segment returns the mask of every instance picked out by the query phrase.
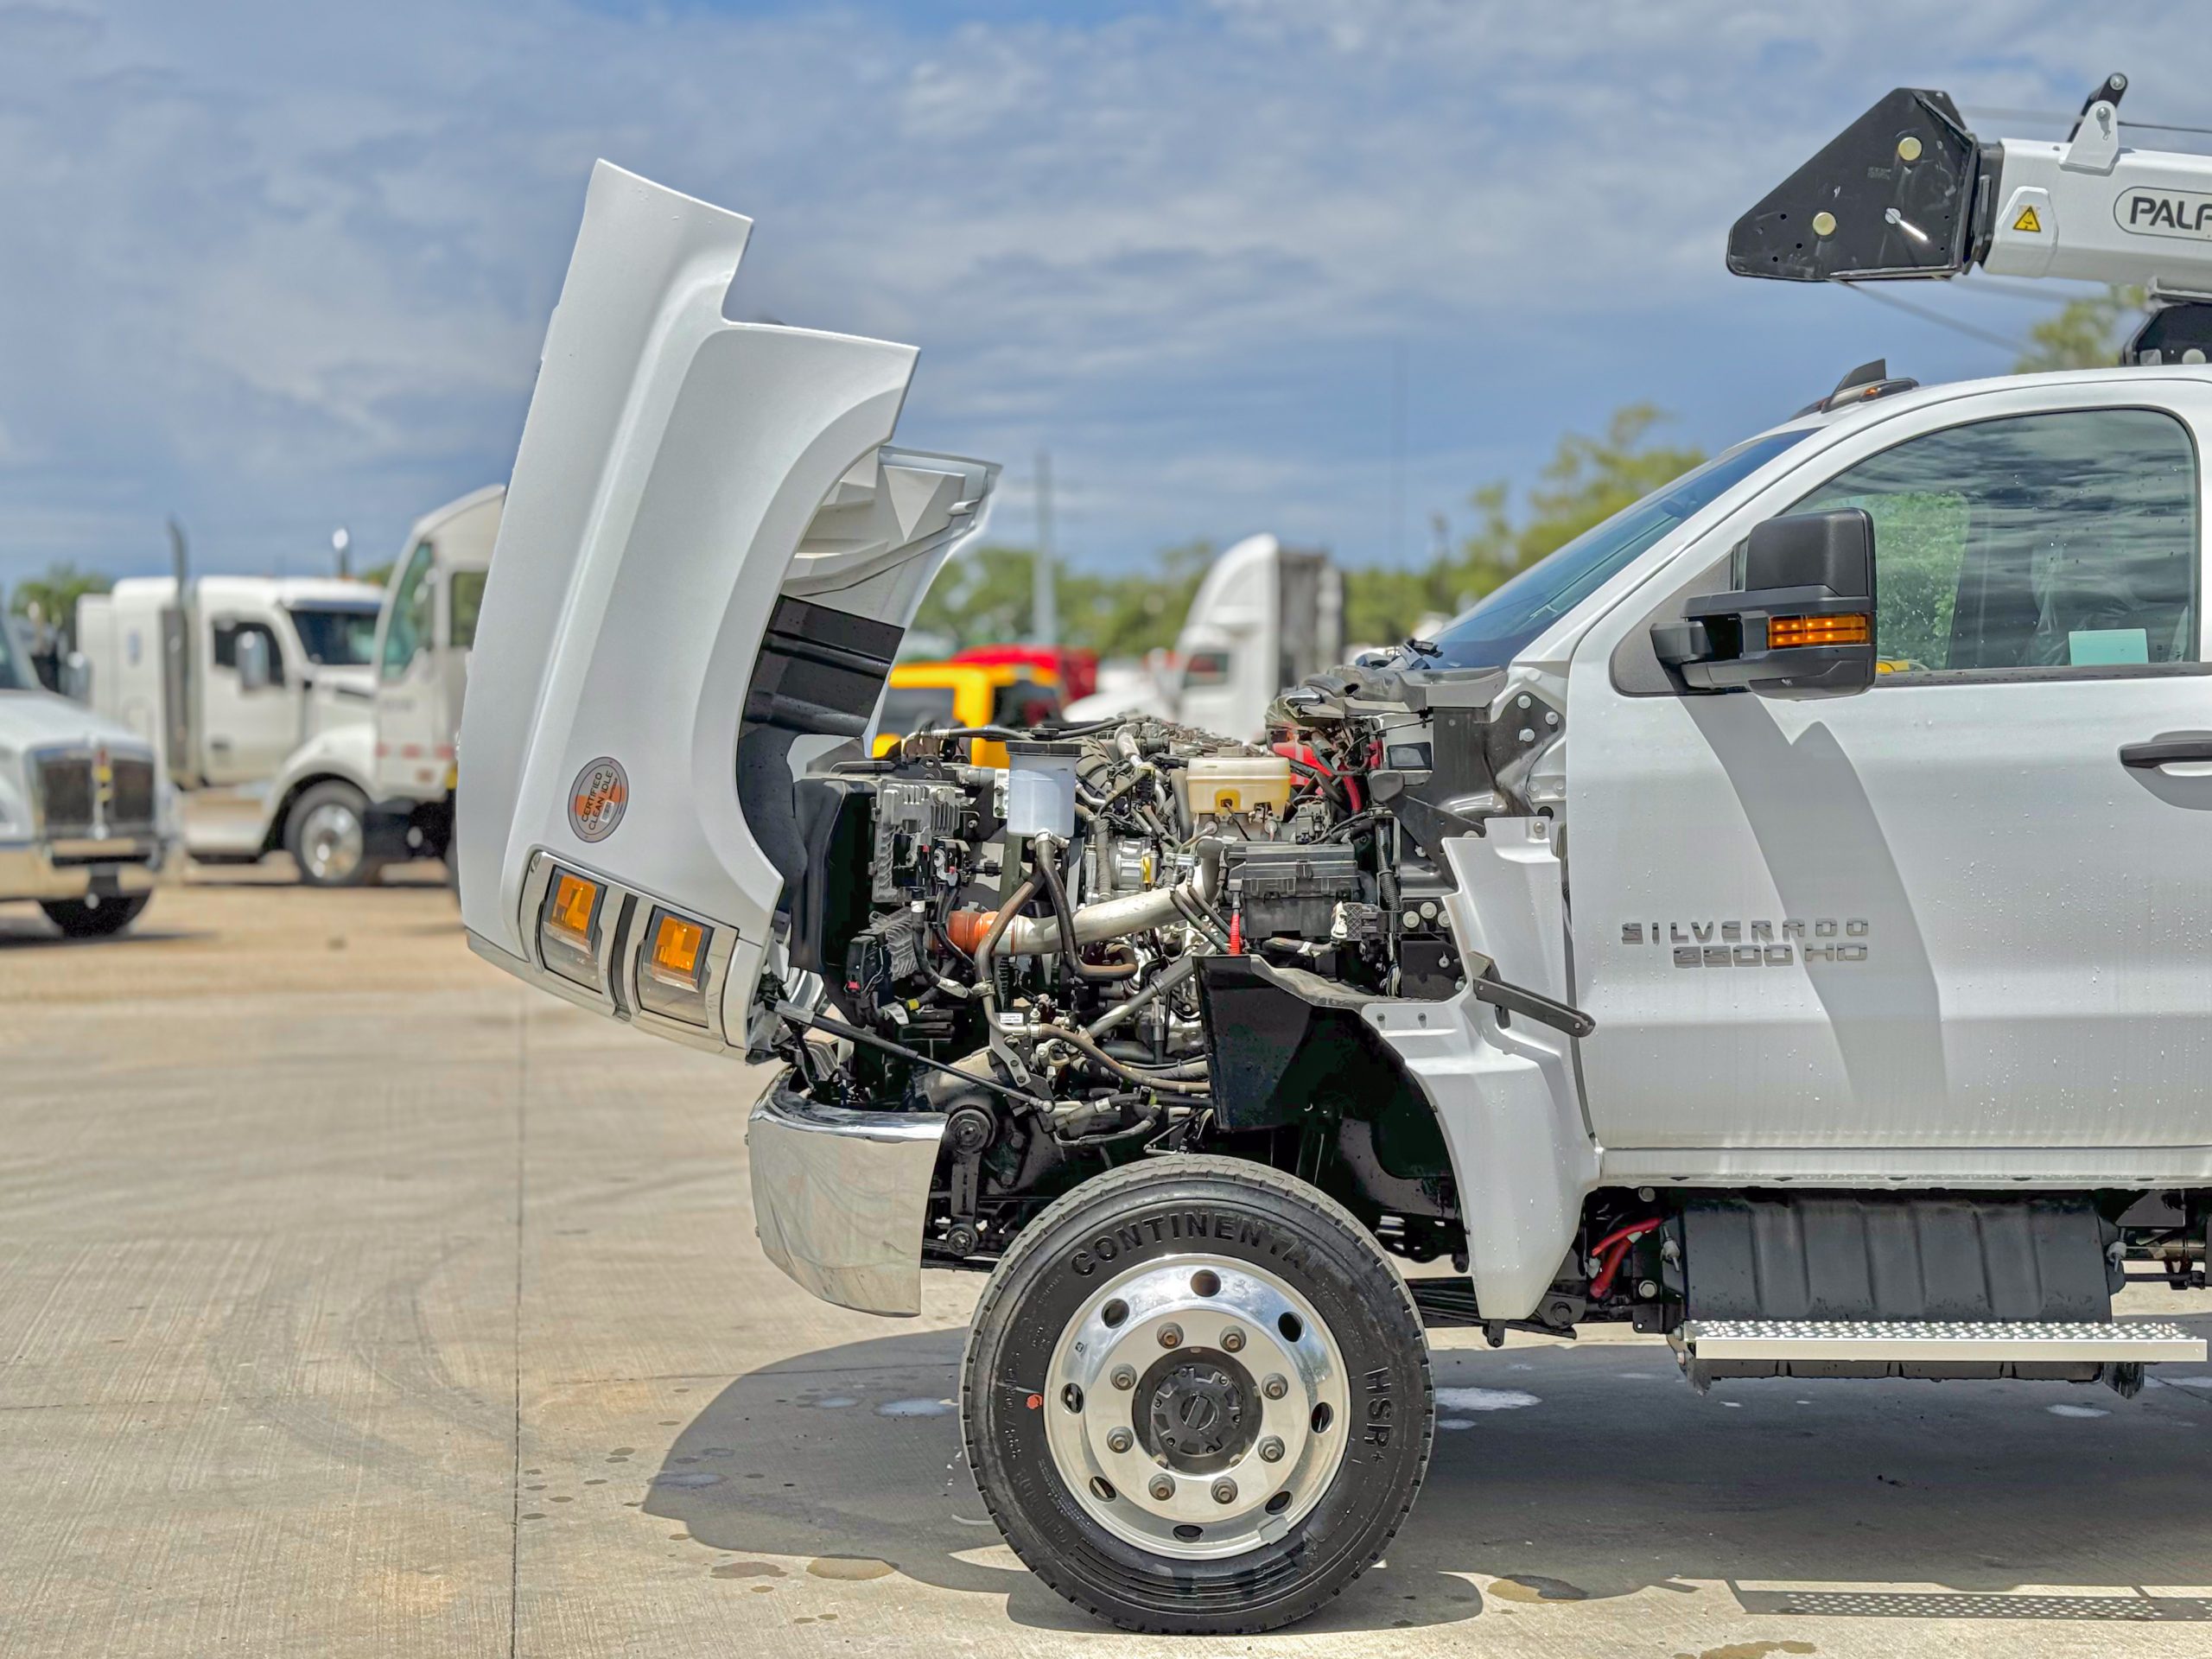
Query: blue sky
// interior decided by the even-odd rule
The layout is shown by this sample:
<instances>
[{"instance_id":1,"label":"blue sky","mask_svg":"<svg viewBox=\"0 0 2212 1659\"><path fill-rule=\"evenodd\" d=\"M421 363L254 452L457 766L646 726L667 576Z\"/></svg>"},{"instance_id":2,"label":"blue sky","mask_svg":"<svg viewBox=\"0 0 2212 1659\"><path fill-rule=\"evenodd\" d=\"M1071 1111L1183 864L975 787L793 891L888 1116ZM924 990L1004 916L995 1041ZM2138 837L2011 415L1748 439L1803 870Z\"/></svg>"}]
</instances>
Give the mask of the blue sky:
<instances>
[{"instance_id":1,"label":"blue sky","mask_svg":"<svg viewBox=\"0 0 2212 1659\"><path fill-rule=\"evenodd\" d=\"M1781 7L1708 0L1627 5L1224 0L1188 4L629 4L609 0L380 0L378 4L0 3L0 583L64 557L118 575L163 566L165 514L184 520L201 569L321 569L340 521L367 562L389 557L416 513L507 472L592 159L598 155L756 218L741 296L753 315L912 340L924 349L900 441L1005 462L997 534L1027 535L1033 455L1052 451L1062 551L1081 566L1120 566L1170 542L1273 528L1361 563L1424 552L1433 512L1464 529L1472 488L1530 475L1559 436L1635 399L1669 408L1682 439L1716 447L1784 415L1869 356L1928 380L2002 370L2009 352L1843 292L1730 279L1720 252L1732 219L1891 86L1940 86L1975 110L2070 111L2107 70L2129 70L2139 118L2212 125L2202 10L2177 4L2098 9L2014 0ZM2035 302L1961 284L1907 296L1957 321L2010 337L2041 314ZM1394 362L1403 362L1402 462L1394 467ZM1977 118L1984 135L2049 128Z\"/></svg>"}]
</instances>

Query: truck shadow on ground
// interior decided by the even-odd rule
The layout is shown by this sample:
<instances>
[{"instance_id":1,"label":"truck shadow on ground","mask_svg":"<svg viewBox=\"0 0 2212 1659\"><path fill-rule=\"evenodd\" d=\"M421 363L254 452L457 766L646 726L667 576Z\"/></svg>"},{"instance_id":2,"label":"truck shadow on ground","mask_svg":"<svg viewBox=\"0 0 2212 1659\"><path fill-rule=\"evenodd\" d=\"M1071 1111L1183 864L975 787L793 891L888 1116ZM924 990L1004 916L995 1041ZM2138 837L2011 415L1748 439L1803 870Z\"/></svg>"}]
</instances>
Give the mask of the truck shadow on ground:
<instances>
[{"instance_id":1,"label":"truck shadow on ground","mask_svg":"<svg viewBox=\"0 0 2212 1659\"><path fill-rule=\"evenodd\" d=\"M1426 1490L1384 1560L1303 1630L1366 1630L1442 1624L1469 1618L1493 1602L1558 1605L1656 1591L1732 1599L1747 1611L1897 1616L2119 1618L2139 1586L2202 1586L2212 1577L2212 1523L2200 1501L2212 1456L2212 1376L2198 1366L2129 1402L2102 1388L2006 1382L1738 1382L1696 1395L1661 1346L1593 1345L1437 1353L1440 1430ZM928 1585L1000 1598L1016 1624L1084 1630L1091 1622L1020 1569L987 1516L963 1463L955 1400L961 1333L899 1335L817 1352L738 1378L682 1431L643 1506L737 1560L711 1569L727 1578L774 1570L757 1557L806 1557L817 1577L864 1579L889 1567ZM2109 1595L2038 1610L1990 1598L2035 1584L2109 1587ZM1831 1587L1799 1605L1740 1581L1810 1582ZM2161 1618L2212 1619L2212 1599L2168 1599ZM1885 1586L1942 1585L1942 1597Z\"/></svg>"},{"instance_id":2,"label":"truck shadow on ground","mask_svg":"<svg viewBox=\"0 0 2212 1659\"><path fill-rule=\"evenodd\" d=\"M39 916L0 916L0 951L49 948L61 949L128 948L160 943L205 939L213 936L207 930L164 928L136 925L123 933L107 936L73 937L62 934Z\"/></svg>"}]
</instances>

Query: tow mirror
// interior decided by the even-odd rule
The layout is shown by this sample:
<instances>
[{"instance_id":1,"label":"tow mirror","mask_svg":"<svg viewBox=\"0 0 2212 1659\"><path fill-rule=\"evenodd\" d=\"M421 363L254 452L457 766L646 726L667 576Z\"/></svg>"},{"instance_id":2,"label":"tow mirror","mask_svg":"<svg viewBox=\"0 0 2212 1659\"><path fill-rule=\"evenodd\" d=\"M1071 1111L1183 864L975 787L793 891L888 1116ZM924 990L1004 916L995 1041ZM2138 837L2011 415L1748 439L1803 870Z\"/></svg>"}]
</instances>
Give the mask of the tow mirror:
<instances>
[{"instance_id":1,"label":"tow mirror","mask_svg":"<svg viewBox=\"0 0 2212 1659\"><path fill-rule=\"evenodd\" d=\"M93 668L89 656L82 651L72 651L63 660L60 677L61 695L73 701L89 706L92 701Z\"/></svg>"},{"instance_id":2,"label":"tow mirror","mask_svg":"<svg viewBox=\"0 0 2212 1659\"><path fill-rule=\"evenodd\" d=\"M1853 508L1777 518L1755 526L1741 552L1741 586L1733 591L1690 599L1681 620L1656 622L1650 632L1657 655L1691 690L1711 691L1745 689L1776 693L1834 695L1863 691L1874 679L1875 564L1873 522L1864 510Z\"/></svg>"},{"instance_id":3,"label":"tow mirror","mask_svg":"<svg viewBox=\"0 0 2212 1659\"><path fill-rule=\"evenodd\" d=\"M272 669L267 636L256 630L241 629L236 638L236 667L241 690L252 693L271 684Z\"/></svg>"}]
</instances>

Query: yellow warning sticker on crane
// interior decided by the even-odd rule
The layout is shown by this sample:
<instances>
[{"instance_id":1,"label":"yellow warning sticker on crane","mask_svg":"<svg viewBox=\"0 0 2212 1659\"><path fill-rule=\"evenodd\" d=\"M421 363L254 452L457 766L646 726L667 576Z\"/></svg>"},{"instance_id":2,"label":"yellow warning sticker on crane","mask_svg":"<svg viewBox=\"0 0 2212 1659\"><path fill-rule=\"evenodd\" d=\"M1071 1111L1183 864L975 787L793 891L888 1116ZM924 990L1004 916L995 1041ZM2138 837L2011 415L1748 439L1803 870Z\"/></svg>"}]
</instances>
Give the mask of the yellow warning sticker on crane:
<instances>
[{"instance_id":1,"label":"yellow warning sticker on crane","mask_svg":"<svg viewBox=\"0 0 2212 1659\"><path fill-rule=\"evenodd\" d=\"M2012 226L2013 231L2029 233L2041 233L2042 228L2039 217L2034 206L2031 205L2024 207Z\"/></svg>"}]
</instances>

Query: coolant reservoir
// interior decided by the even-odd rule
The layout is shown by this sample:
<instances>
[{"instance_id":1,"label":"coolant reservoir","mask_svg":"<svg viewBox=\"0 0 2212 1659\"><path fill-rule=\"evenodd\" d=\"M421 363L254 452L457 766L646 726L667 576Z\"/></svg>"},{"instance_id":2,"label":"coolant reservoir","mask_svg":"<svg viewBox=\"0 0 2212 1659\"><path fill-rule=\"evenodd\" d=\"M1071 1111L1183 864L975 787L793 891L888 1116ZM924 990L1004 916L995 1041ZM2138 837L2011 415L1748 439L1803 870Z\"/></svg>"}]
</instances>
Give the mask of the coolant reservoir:
<instances>
[{"instance_id":1,"label":"coolant reservoir","mask_svg":"<svg viewBox=\"0 0 2212 1659\"><path fill-rule=\"evenodd\" d=\"M1071 839L1074 830L1078 745L1070 742L1011 740L1007 742L1008 773L1005 826L1007 836L1022 841L1039 834L1050 834L1063 841Z\"/></svg>"},{"instance_id":2,"label":"coolant reservoir","mask_svg":"<svg viewBox=\"0 0 2212 1659\"><path fill-rule=\"evenodd\" d=\"M1243 815L1265 809L1279 817L1287 810L1292 790L1292 771L1288 760L1274 755L1223 754L1194 757L1177 776L1177 789L1185 817Z\"/></svg>"}]
</instances>

